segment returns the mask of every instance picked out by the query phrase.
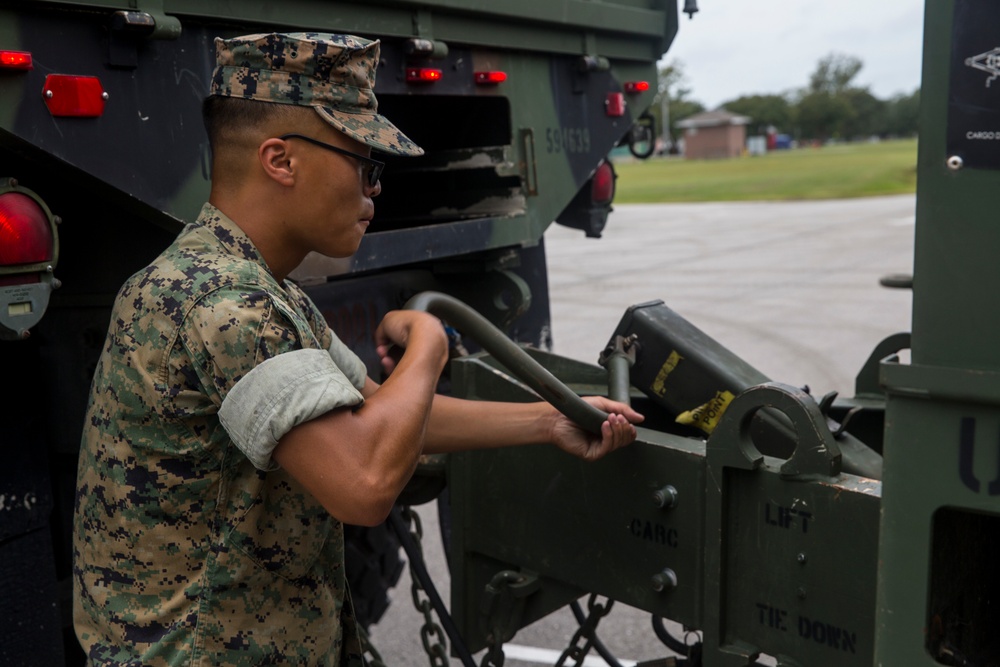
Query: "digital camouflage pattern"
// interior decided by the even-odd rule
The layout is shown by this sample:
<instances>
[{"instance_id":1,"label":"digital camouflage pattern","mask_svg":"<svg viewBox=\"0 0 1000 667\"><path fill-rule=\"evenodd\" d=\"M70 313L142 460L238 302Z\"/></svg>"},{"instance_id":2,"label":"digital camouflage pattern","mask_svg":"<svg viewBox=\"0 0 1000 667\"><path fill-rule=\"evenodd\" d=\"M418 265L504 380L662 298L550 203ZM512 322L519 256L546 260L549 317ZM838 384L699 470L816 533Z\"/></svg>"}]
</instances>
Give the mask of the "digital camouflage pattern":
<instances>
[{"instance_id":1,"label":"digital camouflage pattern","mask_svg":"<svg viewBox=\"0 0 1000 667\"><path fill-rule=\"evenodd\" d=\"M314 107L322 118L339 130L376 150L396 155L420 155L424 152L385 117L377 113L377 99L373 91L381 43L354 36L310 32L285 34L276 33L247 35L228 40L215 39L217 63L213 76L210 94L270 102Z\"/></svg>"},{"instance_id":2,"label":"digital camouflage pattern","mask_svg":"<svg viewBox=\"0 0 1000 667\"><path fill-rule=\"evenodd\" d=\"M292 283L278 284L249 238L216 208L206 204L201 214L154 263L128 280L118 295L106 344L95 375L81 448L74 533L75 622L77 633L93 665L193 666L286 664L301 665L354 664L359 647L343 570L343 527L284 471L259 472L233 444L215 414L230 389L258 363L295 348L328 349L334 336L308 297Z\"/></svg>"}]
</instances>

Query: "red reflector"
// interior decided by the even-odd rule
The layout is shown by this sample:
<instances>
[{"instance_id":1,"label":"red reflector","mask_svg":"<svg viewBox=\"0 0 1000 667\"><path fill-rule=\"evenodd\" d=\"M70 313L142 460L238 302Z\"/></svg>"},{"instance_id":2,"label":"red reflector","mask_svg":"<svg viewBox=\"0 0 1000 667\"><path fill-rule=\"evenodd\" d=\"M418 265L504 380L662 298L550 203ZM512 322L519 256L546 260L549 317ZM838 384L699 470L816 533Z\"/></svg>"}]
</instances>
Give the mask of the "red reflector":
<instances>
[{"instance_id":1,"label":"red reflector","mask_svg":"<svg viewBox=\"0 0 1000 667\"><path fill-rule=\"evenodd\" d=\"M0 50L0 68L18 70L31 70L33 66L31 53L27 52Z\"/></svg>"},{"instance_id":2,"label":"red reflector","mask_svg":"<svg viewBox=\"0 0 1000 667\"><path fill-rule=\"evenodd\" d=\"M625 111L625 102L623 93L617 92L611 92L607 94L605 103L606 109L606 115L610 117L620 117L624 115Z\"/></svg>"},{"instance_id":3,"label":"red reflector","mask_svg":"<svg viewBox=\"0 0 1000 667\"><path fill-rule=\"evenodd\" d=\"M48 217L39 205L31 197L17 192L8 192L0 196L0 266L31 264L49 261L53 258L53 236Z\"/></svg>"},{"instance_id":4,"label":"red reflector","mask_svg":"<svg viewBox=\"0 0 1000 667\"><path fill-rule=\"evenodd\" d=\"M46 105L53 116L62 117L98 117L103 114L107 95L99 79L92 76L83 76L50 74L46 78L43 90L43 94Z\"/></svg>"},{"instance_id":5,"label":"red reflector","mask_svg":"<svg viewBox=\"0 0 1000 667\"><path fill-rule=\"evenodd\" d=\"M426 68L407 68L406 73L406 81L424 83L439 81L442 77L442 71L438 69Z\"/></svg>"},{"instance_id":6,"label":"red reflector","mask_svg":"<svg viewBox=\"0 0 1000 667\"><path fill-rule=\"evenodd\" d=\"M624 83L624 91L627 93L636 93L648 91L650 87L649 81L631 81Z\"/></svg>"},{"instance_id":7,"label":"red reflector","mask_svg":"<svg viewBox=\"0 0 1000 667\"><path fill-rule=\"evenodd\" d=\"M474 73L475 82L480 85L495 85L504 82L507 78L507 73L500 71L482 71Z\"/></svg>"},{"instance_id":8,"label":"red reflector","mask_svg":"<svg viewBox=\"0 0 1000 667\"><path fill-rule=\"evenodd\" d=\"M592 187L591 192L592 202L596 204L601 204L610 203L614 197L615 187L615 175L612 167L607 161L603 161L598 167L592 179Z\"/></svg>"}]
</instances>

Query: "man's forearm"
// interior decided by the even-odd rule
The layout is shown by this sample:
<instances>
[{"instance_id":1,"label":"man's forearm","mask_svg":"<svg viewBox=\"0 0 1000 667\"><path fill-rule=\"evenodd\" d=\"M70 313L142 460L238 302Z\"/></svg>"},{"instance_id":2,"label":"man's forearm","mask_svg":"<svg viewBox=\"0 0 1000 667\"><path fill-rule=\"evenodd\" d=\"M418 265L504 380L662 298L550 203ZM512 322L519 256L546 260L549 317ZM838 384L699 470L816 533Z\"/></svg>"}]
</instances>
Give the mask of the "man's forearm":
<instances>
[{"instance_id":1,"label":"man's forearm","mask_svg":"<svg viewBox=\"0 0 1000 667\"><path fill-rule=\"evenodd\" d=\"M462 450L543 443L549 441L554 411L547 403L512 403L473 401L438 395L434 399L425 437L424 453L444 453Z\"/></svg>"}]
</instances>

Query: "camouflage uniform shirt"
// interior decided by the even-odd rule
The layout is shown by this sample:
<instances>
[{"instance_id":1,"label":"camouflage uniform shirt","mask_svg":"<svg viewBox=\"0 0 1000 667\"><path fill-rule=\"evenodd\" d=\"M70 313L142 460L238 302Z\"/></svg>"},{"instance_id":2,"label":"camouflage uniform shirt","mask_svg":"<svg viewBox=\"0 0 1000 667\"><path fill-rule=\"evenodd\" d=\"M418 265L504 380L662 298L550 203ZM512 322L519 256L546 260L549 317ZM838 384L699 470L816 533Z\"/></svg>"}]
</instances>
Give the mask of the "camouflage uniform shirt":
<instances>
[{"instance_id":1,"label":"camouflage uniform shirt","mask_svg":"<svg viewBox=\"0 0 1000 667\"><path fill-rule=\"evenodd\" d=\"M355 661L357 638L343 571L343 528L295 480L279 469L260 470L236 447L216 416L222 401L237 382L263 361L303 348L323 350L339 344L314 305L296 285L277 283L248 237L216 208L206 204L197 222L188 226L155 262L125 283L117 298L106 345L95 374L81 449L74 534L75 626L92 665L333 665ZM351 381L359 390L364 381L355 375Z\"/></svg>"}]
</instances>

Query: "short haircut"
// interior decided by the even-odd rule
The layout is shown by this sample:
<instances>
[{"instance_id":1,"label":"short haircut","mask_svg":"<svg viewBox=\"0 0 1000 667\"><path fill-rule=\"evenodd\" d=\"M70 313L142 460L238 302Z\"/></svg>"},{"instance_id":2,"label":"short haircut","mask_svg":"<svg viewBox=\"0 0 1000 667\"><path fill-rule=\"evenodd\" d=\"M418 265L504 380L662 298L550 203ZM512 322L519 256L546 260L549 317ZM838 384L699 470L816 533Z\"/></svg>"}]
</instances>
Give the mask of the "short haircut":
<instances>
[{"instance_id":1,"label":"short haircut","mask_svg":"<svg viewBox=\"0 0 1000 667\"><path fill-rule=\"evenodd\" d=\"M227 140L239 137L253 136L256 132L263 131L273 122L280 119L290 119L296 114L301 114L303 107L265 102L241 98L218 96L209 96L203 101L202 108L203 119L212 151L216 153Z\"/></svg>"}]
</instances>

